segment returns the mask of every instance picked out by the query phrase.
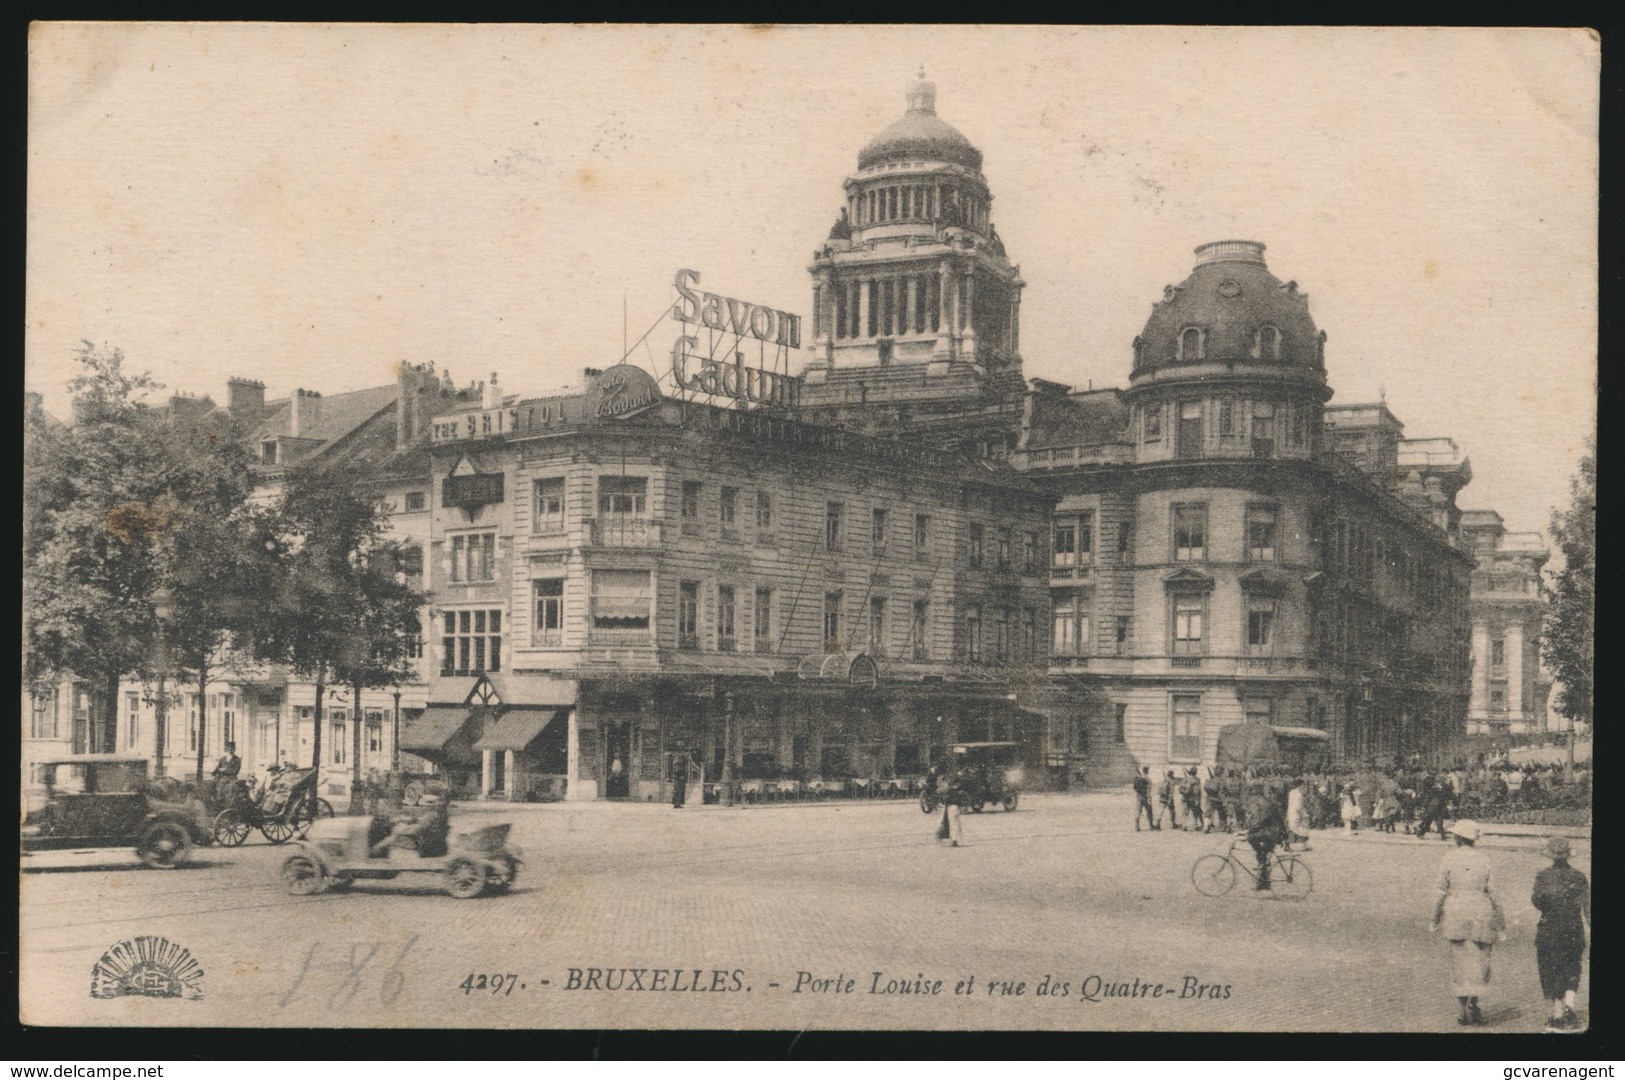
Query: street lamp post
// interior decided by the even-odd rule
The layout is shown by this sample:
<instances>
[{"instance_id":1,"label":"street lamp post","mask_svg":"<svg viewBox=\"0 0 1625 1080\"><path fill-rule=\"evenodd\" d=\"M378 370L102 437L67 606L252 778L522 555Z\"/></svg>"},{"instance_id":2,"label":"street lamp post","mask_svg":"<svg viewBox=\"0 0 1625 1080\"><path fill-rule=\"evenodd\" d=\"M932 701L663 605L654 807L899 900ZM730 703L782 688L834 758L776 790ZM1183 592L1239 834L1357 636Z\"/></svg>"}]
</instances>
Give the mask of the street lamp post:
<instances>
[{"instance_id":1,"label":"street lamp post","mask_svg":"<svg viewBox=\"0 0 1625 1080\"><path fill-rule=\"evenodd\" d=\"M164 585L154 592L154 611L157 621L157 652L158 684L155 721L155 753L154 778L166 776L165 758L167 727L167 704L166 677L169 664L168 647L165 627L172 612L172 592Z\"/></svg>"},{"instance_id":2,"label":"street lamp post","mask_svg":"<svg viewBox=\"0 0 1625 1080\"><path fill-rule=\"evenodd\" d=\"M398 687L393 693L394 709L391 766L393 772L400 772L400 708L401 692Z\"/></svg>"}]
</instances>

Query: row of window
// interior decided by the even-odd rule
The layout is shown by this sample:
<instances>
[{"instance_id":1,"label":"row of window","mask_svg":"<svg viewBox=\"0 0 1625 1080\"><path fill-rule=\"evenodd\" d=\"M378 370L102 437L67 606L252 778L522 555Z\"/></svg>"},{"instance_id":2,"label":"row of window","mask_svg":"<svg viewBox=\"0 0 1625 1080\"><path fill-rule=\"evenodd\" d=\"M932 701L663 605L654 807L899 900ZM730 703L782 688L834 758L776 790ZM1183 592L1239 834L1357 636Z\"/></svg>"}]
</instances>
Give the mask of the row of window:
<instances>
[{"instance_id":1,"label":"row of window","mask_svg":"<svg viewBox=\"0 0 1625 1080\"><path fill-rule=\"evenodd\" d=\"M1174 504L1171 509L1172 523L1172 557L1175 562L1202 562L1208 559L1209 544L1208 511L1206 504ZM1255 562L1272 562L1277 561L1279 510L1274 504L1249 504L1245 510L1244 535L1247 560Z\"/></svg>"},{"instance_id":2,"label":"row of window","mask_svg":"<svg viewBox=\"0 0 1625 1080\"><path fill-rule=\"evenodd\" d=\"M851 220L859 227L898 221L932 221L939 217L956 219L971 227L986 227L988 209L986 201L977 194L967 191L962 195L956 186L942 184L901 184L872 187L853 196L849 206Z\"/></svg>"},{"instance_id":3,"label":"row of window","mask_svg":"<svg viewBox=\"0 0 1625 1080\"><path fill-rule=\"evenodd\" d=\"M1179 362L1193 362L1207 359L1208 329L1197 326L1187 326L1182 328L1175 342L1175 360ZM1250 359L1279 360L1281 356L1282 335L1278 328L1270 324L1264 324L1255 329L1249 352ZM1140 344L1137 340L1137 352Z\"/></svg>"},{"instance_id":4,"label":"row of window","mask_svg":"<svg viewBox=\"0 0 1625 1080\"><path fill-rule=\"evenodd\" d=\"M1270 457L1274 455L1277 436L1285 429L1285 444L1295 450L1307 446L1307 410L1302 406L1277 405L1271 402L1222 398L1216 402L1216 436L1220 443L1249 448L1255 457ZM1207 403L1188 400L1175 403L1173 410L1176 457L1195 458L1202 456L1206 441ZM1144 408L1141 419L1142 441L1150 444L1164 441L1165 406L1155 403ZM1243 425L1243 415L1250 417L1250 423Z\"/></svg>"}]
</instances>

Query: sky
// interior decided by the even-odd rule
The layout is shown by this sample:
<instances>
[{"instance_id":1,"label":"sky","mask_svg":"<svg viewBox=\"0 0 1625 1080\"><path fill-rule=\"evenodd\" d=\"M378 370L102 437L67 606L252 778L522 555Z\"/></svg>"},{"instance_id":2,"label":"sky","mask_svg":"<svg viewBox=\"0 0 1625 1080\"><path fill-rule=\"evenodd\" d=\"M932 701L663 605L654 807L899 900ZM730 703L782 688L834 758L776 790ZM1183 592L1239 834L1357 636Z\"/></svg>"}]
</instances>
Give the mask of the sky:
<instances>
[{"instance_id":1,"label":"sky","mask_svg":"<svg viewBox=\"0 0 1625 1080\"><path fill-rule=\"evenodd\" d=\"M462 385L497 372L505 393L546 393L621 359L623 342L656 328L632 359L650 366L671 348L672 275L692 267L705 289L808 315L809 263L837 214L860 147L905 110L905 94L921 64L938 87L937 112L983 151L995 226L1025 280L1021 338L1026 374L1082 386L1126 386L1135 338L1165 286L1190 274L1195 245L1220 238L1263 241L1272 273L1300 284L1326 343L1333 404L1385 400L1411 437L1453 436L1474 469L1459 505L1500 510L1512 530L1541 530L1560 503L1596 417L1598 40L1581 30L934 27L610 27L40 23L30 34L26 382L61 417L80 341L115 347L170 389L224 400L227 377L260 378L274 398L301 386L328 394L391 382L397 362L433 362Z\"/></svg>"}]
</instances>

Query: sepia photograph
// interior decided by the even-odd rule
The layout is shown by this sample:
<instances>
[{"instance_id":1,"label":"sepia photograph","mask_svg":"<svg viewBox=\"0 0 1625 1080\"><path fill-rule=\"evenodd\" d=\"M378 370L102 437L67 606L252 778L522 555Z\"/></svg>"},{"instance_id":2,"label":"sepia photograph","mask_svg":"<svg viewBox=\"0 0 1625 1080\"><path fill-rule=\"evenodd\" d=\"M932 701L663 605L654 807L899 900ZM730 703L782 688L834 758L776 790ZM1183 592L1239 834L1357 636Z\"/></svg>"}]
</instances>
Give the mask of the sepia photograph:
<instances>
[{"instance_id":1,"label":"sepia photograph","mask_svg":"<svg viewBox=\"0 0 1625 1080\"><path fill-rule=\"evenodd\" d=\"M35 22L28 33L18 1020L25 1026L119 1028L1448 1033L1455 1038L1590 1030L1600 35L1587 29Z\"/></svg>"}]
</instances>

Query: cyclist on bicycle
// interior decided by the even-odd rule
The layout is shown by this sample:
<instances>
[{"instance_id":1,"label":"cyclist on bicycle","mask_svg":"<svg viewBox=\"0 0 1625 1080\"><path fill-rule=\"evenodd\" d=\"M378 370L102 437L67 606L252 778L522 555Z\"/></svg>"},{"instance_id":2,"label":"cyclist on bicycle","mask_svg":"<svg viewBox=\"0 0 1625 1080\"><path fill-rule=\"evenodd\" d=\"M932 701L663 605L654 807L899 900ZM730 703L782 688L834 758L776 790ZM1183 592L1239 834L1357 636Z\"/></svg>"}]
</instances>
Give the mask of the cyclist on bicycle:
<instances>
[{"instance_id":1,"label":"cyclist on bicycle","mask_svg":"<svg viewBox=\"0 0 1625 1080\"><path fill-rule=\"evenodd\" d=\"M1264 891L1271 889L1271 856L1275 849L1283 843L1287 836L1282 804L1271 784L1260 783L1250 792L1246 807L1247 832L1246 838L1257 859L1259 870L1255 885L1255 890Z\"/></svg>"}]
</instances>

